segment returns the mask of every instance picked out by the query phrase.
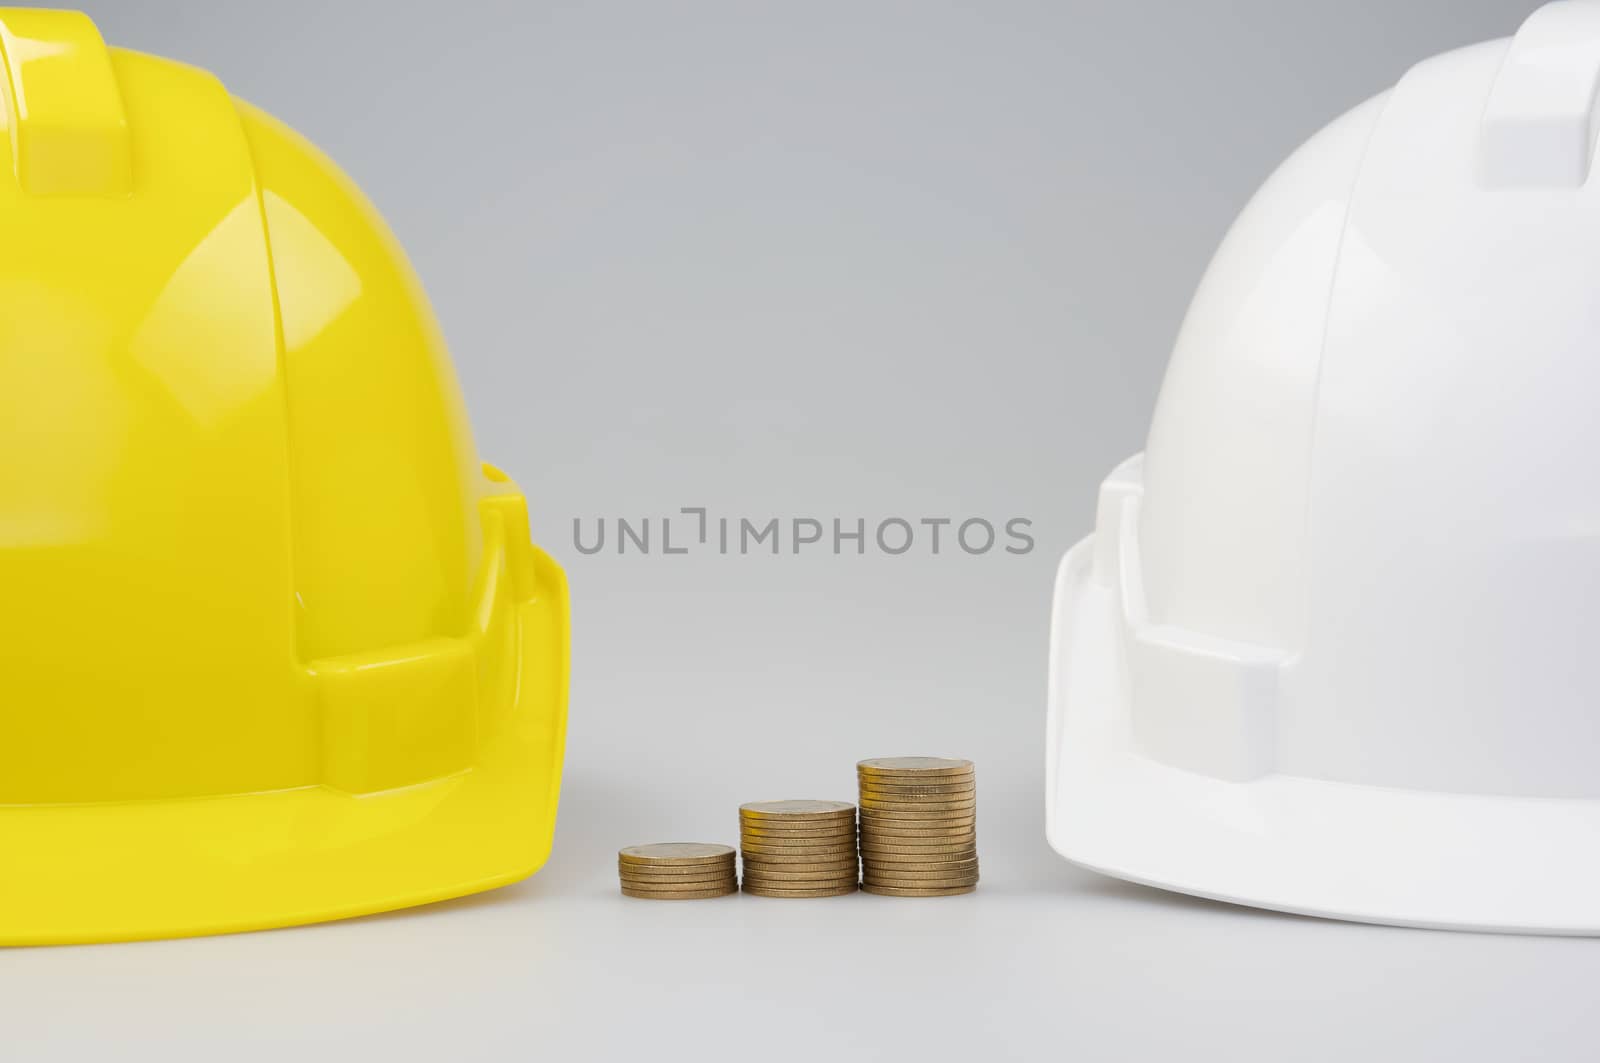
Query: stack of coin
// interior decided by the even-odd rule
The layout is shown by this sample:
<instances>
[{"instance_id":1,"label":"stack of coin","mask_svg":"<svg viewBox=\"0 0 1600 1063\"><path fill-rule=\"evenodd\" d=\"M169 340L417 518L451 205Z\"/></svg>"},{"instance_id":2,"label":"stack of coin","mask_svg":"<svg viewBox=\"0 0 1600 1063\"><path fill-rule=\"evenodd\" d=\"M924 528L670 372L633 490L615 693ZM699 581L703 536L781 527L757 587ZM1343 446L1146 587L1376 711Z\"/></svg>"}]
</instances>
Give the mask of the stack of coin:
<instances>
[{"instance_id":1,"label":"stack of coin","mask_svg":"<svg viewBox=\"0 0 1600 1063\"><path fill-rule=\"evenodd\" d=\"M857 891L858 876L855 807L847 802L804 800L754 802L739 806L743 867L743 887L746 893L767 897L810 898L835 896Z\"/></svg>"},{"instance_id":2,"label":"stack of coin","mask_svg":"<svg viewBox=\"0 0 1600 1063\"><path fill-rule=\"evenodd\" d=\"M890 757L859 761L860 843L863 866L863 891L894 896L943 896L973 892L979 879L975 824L975 775L972 761L930 757Z\"/></svg>"},{"instance_id":3,"label":"stack of coin","mask_svg":"<svg viewBox=\"0 0 1600 1063\"><path fill-rule=\"evenodd\" d=\"M628 847L619 850L619 871L622 893L629 897L670 900L712 898L736 893L738 888L734 848L721 844L686 842L672 842Z\"/></svg>"}]
</instances>

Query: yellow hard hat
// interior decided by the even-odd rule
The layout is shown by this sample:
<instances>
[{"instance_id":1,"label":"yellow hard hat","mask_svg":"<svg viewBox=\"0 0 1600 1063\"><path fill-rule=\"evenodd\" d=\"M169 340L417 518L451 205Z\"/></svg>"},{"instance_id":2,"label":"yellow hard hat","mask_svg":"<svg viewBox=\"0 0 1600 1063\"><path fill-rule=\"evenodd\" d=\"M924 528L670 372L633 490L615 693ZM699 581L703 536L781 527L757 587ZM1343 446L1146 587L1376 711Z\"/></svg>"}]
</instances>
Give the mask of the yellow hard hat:
<instances>
[{"instance_id":1,"label":"yellow hard hat","mask_svg":"<svg viewBox=\"0 0 1600 1063\"><path fill-rule=\"evenodd\" d=\"M358 189L311 145L195 68L105 46L91 21L78 13L0 9L0 663L0 944L104 941L266 928L381 911L489 889L528 876L544 862L552 841L565 727L568 639L565 577L530 541L524 497L503 474L479 462L443 340L401 249Z\"/></svg>"}]
</instances>

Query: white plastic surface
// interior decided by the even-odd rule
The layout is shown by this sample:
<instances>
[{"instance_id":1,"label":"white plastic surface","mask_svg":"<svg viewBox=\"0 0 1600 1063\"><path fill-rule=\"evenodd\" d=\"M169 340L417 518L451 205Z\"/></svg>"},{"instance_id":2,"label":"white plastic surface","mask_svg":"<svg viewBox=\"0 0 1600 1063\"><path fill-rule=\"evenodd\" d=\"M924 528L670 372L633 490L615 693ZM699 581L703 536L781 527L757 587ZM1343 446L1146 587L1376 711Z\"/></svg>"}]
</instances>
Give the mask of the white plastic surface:
<instances>
[{"instance_id":1,"label":"white plastic surface","mask_svg":"<svg viewBox=\"0 0 1600 1063\"><path fill-rule=\"evenodd\" d=\"M1229 234L1200 287L1173 356L1144 457L1123 465L1103 487L1095 536L1067 556L1057 589L1051 700L1049 830L1054 847L1077 862L1136 881L1284 910L1417 925L1600 934L1600 415L1600 192L1591 176L1600 70L1600 2L1552 3L1530 18L1516 38L1459 50L1418 65L1396 87L1322 130L1272 177Z\"/></svg>"}]
</instances>

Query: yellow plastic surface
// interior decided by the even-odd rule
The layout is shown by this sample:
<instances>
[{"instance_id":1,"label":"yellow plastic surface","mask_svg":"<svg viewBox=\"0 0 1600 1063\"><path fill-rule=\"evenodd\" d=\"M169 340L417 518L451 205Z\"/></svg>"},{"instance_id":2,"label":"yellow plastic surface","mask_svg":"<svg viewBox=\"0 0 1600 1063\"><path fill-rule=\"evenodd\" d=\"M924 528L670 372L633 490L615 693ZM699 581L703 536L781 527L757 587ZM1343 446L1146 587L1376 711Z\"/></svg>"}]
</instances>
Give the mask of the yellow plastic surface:
<instances>
[{"instance_id":1,"label":"yellow plastic surface","mask_svg":"<svg viewBox=\"0 0 1600 1063\"><path fill-rule=\"evenodd\" d=\"M553 835L566 715L568 612L561 569L529 541L525 499L507 478L479 462L444 343L402 250L360 192L311 145L190 67L103 46L89 21L74 13L0 10L0 52L6 64L0 140L0 814L0 944L103 941L267 928L391 909L492 888L527 876L545 861Z\"/></svg>"},{"instance_id":2,"label":"yellow plastic surface","mask_svg":"<svg viewBox=\"0 0 1600 1063\"><path fill-rule=\"evenodd\" d=\"M7 76L0 81L15 173L24 188L34 194L81 194L126 195L131 181L130 138L108 54L92 21L79 13L12 9L0 19L0 52L4 57Z\"/></svg>"}]
</instances>

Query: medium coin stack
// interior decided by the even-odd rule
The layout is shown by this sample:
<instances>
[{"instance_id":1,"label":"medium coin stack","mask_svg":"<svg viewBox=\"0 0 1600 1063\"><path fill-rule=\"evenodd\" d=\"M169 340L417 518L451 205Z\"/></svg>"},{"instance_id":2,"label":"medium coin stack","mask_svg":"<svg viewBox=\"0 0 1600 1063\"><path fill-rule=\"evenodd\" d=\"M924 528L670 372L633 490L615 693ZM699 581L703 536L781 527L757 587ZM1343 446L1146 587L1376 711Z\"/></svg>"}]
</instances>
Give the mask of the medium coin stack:
<instances>
[{"instance_id":1,"label":"medium coin stack","mask_svg":"<svg viewBox=\"0 0 1600 1063\"><path fill-rule=\"evenodd\" d=\"M619 851L619 872L622 893L630 897L667 900L698 899L724 896L738 892L734 848L721 844L686 842L674 842L625 847Z\"/></svg>"},{"instance_id":2,"label":"medium coin stack","mask_svg":"<svg viewBox=\"0 0 1600 1063\"><path fill-rule=\"evenodd\" d=\"M854 806L844 801L787 800L749 803L739 806L744 892L765 897L810 898L835 896L855 892L858 887L857 837Z\"/></svg>"},{"instance_id":3,"label":"medium coin stack","mask_svg":"<svg viewBox=\"0 0 1600 1063\"><path fill-rule=\"evenodd\" d=\"M979 877L975 827L975 773L972 761L930 757L890 757L859 761L860 843L863 868L862 890L875 894L912 897L943 896L974 892Z\"/></svg>"}]
</instances>

